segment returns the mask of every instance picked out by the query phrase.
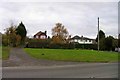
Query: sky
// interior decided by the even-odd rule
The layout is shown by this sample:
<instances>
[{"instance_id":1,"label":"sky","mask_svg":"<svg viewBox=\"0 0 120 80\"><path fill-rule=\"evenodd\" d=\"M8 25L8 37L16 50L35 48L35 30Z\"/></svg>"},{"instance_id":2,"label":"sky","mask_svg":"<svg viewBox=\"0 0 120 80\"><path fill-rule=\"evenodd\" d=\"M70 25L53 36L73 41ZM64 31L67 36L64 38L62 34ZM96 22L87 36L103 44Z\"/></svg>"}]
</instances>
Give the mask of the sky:
<instances>
[{"instance_id":1,"label":"sky","mask_svg":"<svg viewBox=\"0 0 120 80\"><path fill-rule=\"evenodd\" d=\"M47 31L47 35L52 37L52 33L51 29L54 28L56 23L62 23L67 29L69 33L69 35L75 36L76 35L82 36L90 38L95 39L97 35L97 26L98 22L97 19L99 16L100 20L100 29L104 31L107 37L108 36L110 35L116 37L117 39L118 31L118 2L94 2L96 1L90 2L71 2L73 1L67 2L27 2L16 2L12 1L14 2L4 2L0 3L0 32L4 33L5 31L3 30L9 27L11 23L14 23L14 25L20 25L18 24L22 21L26 28L28 33L27 36L31 37L35 34L40 31Z\"/></svg>"}]
</instances>

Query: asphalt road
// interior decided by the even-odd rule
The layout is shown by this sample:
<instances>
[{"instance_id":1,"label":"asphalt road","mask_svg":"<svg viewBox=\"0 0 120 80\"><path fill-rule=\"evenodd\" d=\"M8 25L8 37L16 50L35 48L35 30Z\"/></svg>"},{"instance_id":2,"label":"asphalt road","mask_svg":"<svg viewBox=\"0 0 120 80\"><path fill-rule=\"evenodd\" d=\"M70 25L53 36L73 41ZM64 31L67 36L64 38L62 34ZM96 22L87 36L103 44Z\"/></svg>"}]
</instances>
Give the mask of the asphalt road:
<instances>
[{"instance_id":1,"label":"asphalt road","mask_svg":"<svg viewBox=\"0 0 120 80\"><path fill-rule=\"evenodd\" d=\"M33 66L29 67L3 67L3 73L2 77L5 78L94 78L92 77L99 78L117 78L118 76L118 64L116 63L83 63L79 64L68 65L54 66L38 66L34 67L36 66L32 67Z\"/></svg>"}]
</instances>

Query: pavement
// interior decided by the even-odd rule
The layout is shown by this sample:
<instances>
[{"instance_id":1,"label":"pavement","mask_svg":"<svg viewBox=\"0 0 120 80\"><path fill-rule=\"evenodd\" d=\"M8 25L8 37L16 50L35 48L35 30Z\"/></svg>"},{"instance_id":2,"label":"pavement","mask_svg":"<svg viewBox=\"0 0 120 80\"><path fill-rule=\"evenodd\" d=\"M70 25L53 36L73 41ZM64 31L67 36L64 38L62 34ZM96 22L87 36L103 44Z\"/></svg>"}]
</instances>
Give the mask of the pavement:
<instances>
[{"instance_id":1,"label":"pavement","mask_svg":"<svg viewBox=\"0 0 120 80\"><path fill-rule=\"evenodd\" d=\"M116 63L82 63L80 64L75 64L67 65L47 66L34 66L24 67L26 66L22 67L3 67L3 72L2 77L5 78L118 78L118 64Z\"/></svg>"}]
</instances>

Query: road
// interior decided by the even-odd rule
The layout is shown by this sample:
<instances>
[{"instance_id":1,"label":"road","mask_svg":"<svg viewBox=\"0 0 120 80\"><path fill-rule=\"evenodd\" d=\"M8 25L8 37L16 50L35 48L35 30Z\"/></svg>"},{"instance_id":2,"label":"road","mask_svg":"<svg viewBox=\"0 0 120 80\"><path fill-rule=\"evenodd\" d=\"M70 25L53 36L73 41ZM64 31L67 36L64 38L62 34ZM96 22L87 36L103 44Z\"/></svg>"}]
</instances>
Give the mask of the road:
<instances>
[{"instance_id":1,"label":"road","mask_svg":"<svg viewBox=\"0 0 120 80\"><path fill-rule=\"evenodd\" d=\"M3 67L3 78L94 78L92 77L99 78L117 78L118 76L118 64L116 63L83 63L79 64L63 65L59 66L61 65L57 66L38 66L34 67L36 66L30 67Z\"/></svg>"}]
</instances>

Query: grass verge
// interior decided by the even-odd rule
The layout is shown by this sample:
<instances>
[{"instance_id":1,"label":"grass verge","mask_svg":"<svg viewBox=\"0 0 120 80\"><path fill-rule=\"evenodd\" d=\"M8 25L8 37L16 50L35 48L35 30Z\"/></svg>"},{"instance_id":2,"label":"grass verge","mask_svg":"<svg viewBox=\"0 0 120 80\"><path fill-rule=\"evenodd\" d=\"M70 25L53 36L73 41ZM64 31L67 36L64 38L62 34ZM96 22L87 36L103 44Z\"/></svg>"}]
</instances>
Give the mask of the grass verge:
<instances>
[{"instance_id":1,"label":"grass verge","mask_svg":"<svg viewBox=\"0 0 120 80\"><path fill-rule=\"evenodd\" d=\"M93 50L71 50L67 49L69 50L63 49L40 49L28 48L23 49L31 56L38 59L42 59L55 60L70 61L86 62L117 62L118 60L118 53L116 52L98 51L100 52Z\"/></svg>"},{"instance_id":2,"label":"grass verge","mask_svg":"<svg viewBox=\"0 0 120 80\"><path fill-rule=\"evenodd\" d=\"M9 58L10 48L8 47L2 47L2 54L1 55L3 60L7 60Z\"/></svg>"}]
</instances>

